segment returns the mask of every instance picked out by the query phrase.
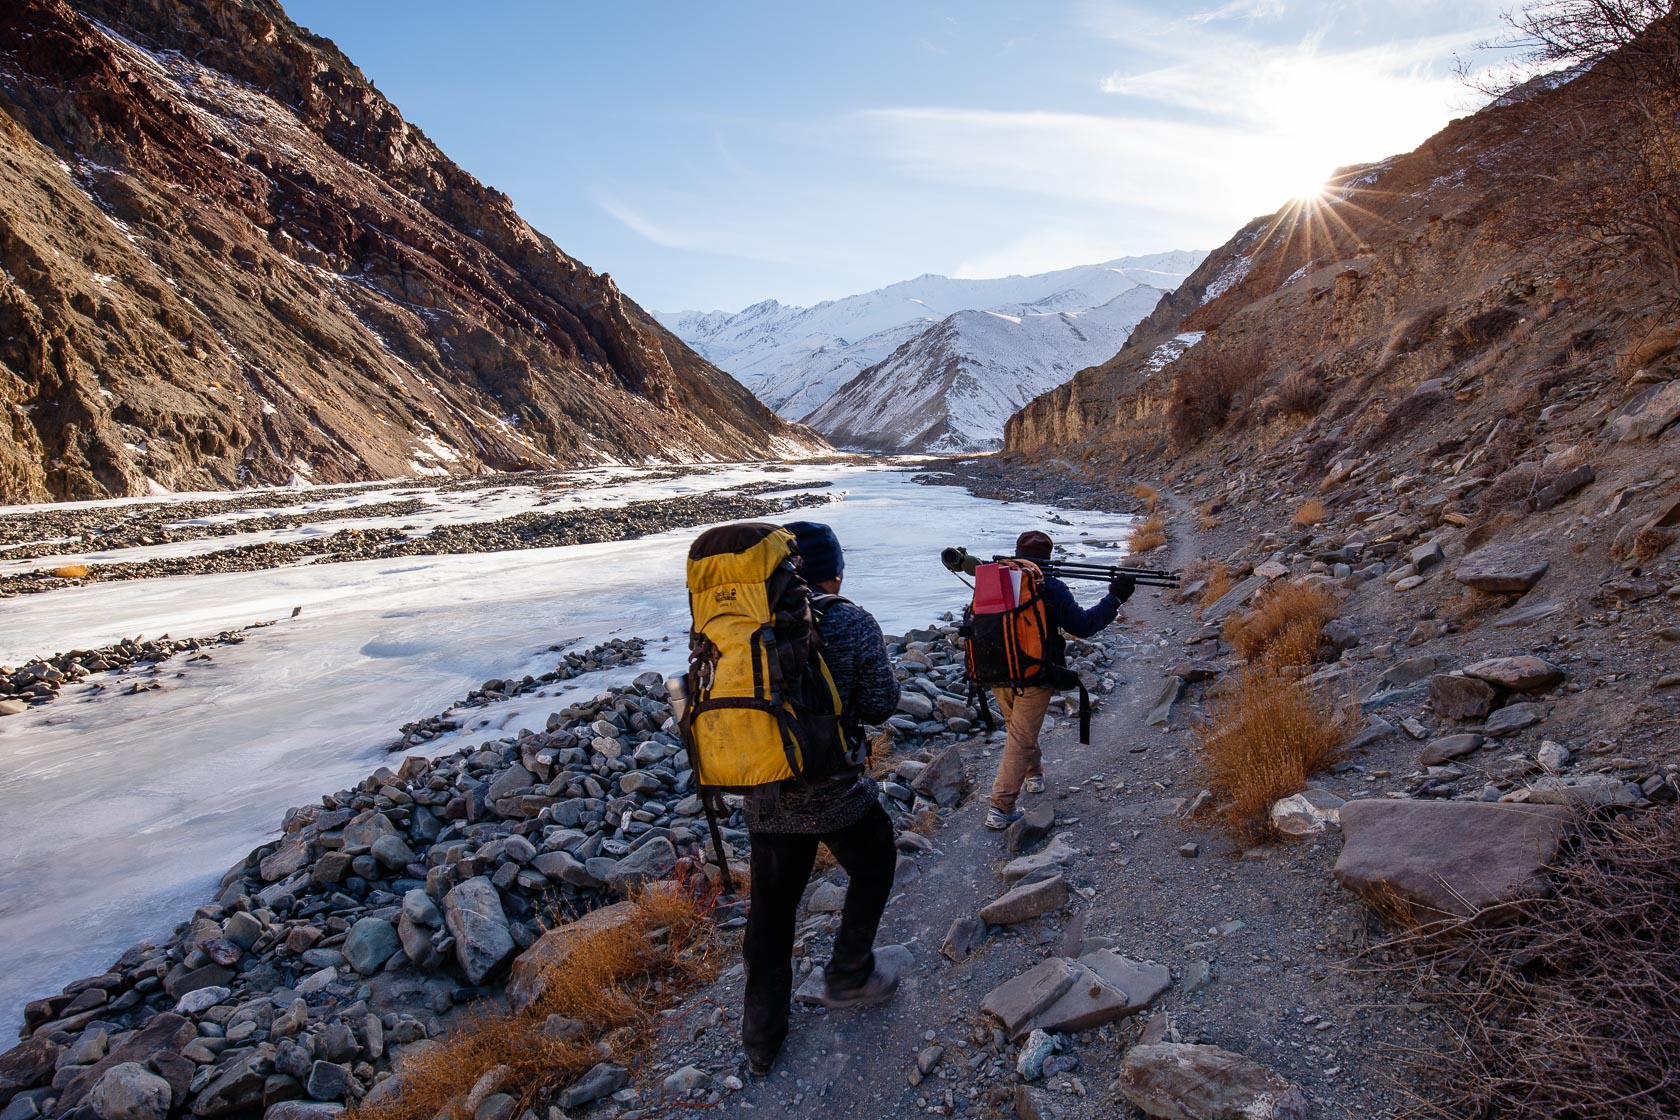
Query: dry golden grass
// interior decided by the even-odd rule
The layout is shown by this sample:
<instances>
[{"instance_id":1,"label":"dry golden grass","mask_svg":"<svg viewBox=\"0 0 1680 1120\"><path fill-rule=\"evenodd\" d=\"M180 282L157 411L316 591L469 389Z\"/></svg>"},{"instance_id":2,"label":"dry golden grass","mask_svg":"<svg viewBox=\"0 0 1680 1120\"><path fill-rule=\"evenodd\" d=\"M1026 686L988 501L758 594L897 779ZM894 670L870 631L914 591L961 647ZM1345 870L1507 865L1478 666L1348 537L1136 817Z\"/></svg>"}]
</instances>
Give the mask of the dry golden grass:
<instances>
[{"instance_id":1,"label":"dry golden grass","mask_svg":"<svg viewBox=\"0 0 1680 1120\"><path fill-rule=\"evenodd\" d=\"M86 565L78 564L71 564L55 568L51 572L53 577L67 579L79 579L87 577L90 573L90 569Z\"/></svg>"},{"instance_id":2,"label":"dry golden grass","mask_svg":"<svg viewBox=\"0 0 1680 1120\"><path fill-rule=\"evenodd\" d=\"M1333 593L1323 587L1285 582L1279 582L1266 589L1253 609L1232 615L1225 623L1222 636L1247 660L1278 666L1311 664L1317 658L1324 626L1338 614L1339 604Z\"/></svg>"},{"instance_id":3,"label":"dry golden grass","mask_svg":"<svg viewBox=\"0 0 1680 1120\"><path fill-rule=\"evenodd\" d=\"M1201 748L1200 757L1223 824L1244 844L1266 835L1271 804L1302 789L1309 778L1328 769L1340 757L1340 750L1362 720L1356 704L1337 704L1313 693L1306 685L1290 678L1287 670L1269 663L1243 668L1235 689L1216 698L1206 720L1193 727Z\"/></svg>"},{"instance_id":4,"label":"dry golden grass","mask_svg":"<svg viewBox=\"0 0 1680 1120\"><path fill-rule=\"evenodd\" d=\"M1328 512L1324 502L1317 498L1312 498L1303 502L1296 508L1293 519L1295 525L1304 527L1318 524L1325 520Z\"/></svg>"},{"instance_id":5,"label":"dry golden grass","mask_svg":"<svg viewBox=\"0 0 1680 1120\"><path fill-rule=\"evenodd\" d=\"M1167 544L1167 538L1164 519L1158 515L1152 515L1137 523L1129 543L1130 556L1138 556Z\"/></svg>"},{"instance_id":6,"label":"dry golden grass","mask_svg":"<svg viewBox=\"0 0 1680 1120\"><path fill-rule=\"evenodd\" d=\"M1131 489L1131 495L1145 503L1147 508L1152 512L1158 507L1160 492L1156 487L1143 483L1138 483Z\"/></svg>"},{"instance_id":7,"label":"dry golden grass","mask_svg":"<svg viewBox=\"0 0 1680 1120\"><path fill-rule=\"evenodd\" d=\"M562 963L545 977L546 990L531 1006L516 1014L486 1014L474 1017L401 1068L402 1091L376 1104L353 1109L355 1120L428 1120L440 1116L458 1116L462 1098L485 1072L501 1065L509 1070L499 1091L516 1096L520 1110L567 1085L599 1061L598 1043L608 1042L621 1059L636 1057L652 1043L659 1008L678 994L710 980L717 972L716 948L707 914L714 897L696 892L691 880L652 887L637 897L635 920L582 935ZM549 1037L541 1029L551 1014L579 1021L585 1029L567 1040Z\"/></svg>"},{"instance_id":8,"label":"dry golden grass","mask_svg":"<svg viewBox=\"0 0 1680 1120\"><path fill-rule=\"evenodd\" d=\"M1235 584L1228 567L1224 562L1217 561L1210 564L1204 577L1207 585L1202 594L1199 606L1204 607L1210 605L1229 592Z\"/></svg>"}]
</instances>

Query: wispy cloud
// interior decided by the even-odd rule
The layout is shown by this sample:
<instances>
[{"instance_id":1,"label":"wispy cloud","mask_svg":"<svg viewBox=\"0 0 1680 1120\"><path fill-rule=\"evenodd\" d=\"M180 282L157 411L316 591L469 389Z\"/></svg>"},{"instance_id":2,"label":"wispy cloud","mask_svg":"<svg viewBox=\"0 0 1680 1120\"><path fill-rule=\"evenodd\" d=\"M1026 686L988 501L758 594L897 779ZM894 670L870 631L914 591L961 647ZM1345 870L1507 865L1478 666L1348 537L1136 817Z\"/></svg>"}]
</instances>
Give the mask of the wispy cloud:
<instances>
[{"instance_id":1,"label":"wispy cloud","mask_svg":"<svg viewBox=\"0 0 1680 1120\"><path fill-rule=\"evenodd\" d=\"M1276 18L1284 14L1285 6L1282 0L1231 0L1220 7L1194 13L1186 17L1186 22L1193 24L1203 24L1227 20L1242 20L1251 21Z\"/></svg>"}]
</instances>

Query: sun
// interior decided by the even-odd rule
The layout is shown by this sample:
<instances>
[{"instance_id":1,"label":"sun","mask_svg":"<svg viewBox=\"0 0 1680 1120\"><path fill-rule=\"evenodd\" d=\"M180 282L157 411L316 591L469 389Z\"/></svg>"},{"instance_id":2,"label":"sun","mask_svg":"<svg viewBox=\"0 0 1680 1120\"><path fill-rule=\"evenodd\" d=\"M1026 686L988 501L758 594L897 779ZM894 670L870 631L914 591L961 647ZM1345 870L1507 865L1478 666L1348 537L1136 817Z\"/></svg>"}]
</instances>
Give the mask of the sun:
<instances>
[{"instance_id":1,"label":"sun","mask_svg":"<svg viewBox=\"0 0 1680 1120\"><path fill-rule=\"evenodd\" d=\"M1324 202L1329 198L1330 192L1328 176L1302 176L1292 189L1290 201L1299 204L1314 204Z\"/></svg>"}]
</instances>

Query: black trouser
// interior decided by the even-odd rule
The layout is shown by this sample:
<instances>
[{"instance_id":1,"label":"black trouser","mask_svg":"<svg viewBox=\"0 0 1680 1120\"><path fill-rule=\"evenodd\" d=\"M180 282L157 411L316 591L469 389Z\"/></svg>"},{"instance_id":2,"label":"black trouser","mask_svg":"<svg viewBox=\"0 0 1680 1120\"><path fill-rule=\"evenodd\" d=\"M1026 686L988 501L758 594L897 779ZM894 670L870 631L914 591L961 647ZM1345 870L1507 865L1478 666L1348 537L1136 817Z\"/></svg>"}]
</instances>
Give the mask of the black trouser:
<instances>
[{"instance_id":1,"label":"black trouser","mask_svg":"<svg viewBox=\"0 0 1680 1120\"><path fill-rule=\"evenodd\" d=\"M746 976L743 1041L750 1051L775 1054L788 1033L789 1004L792 988L792 951L800 902L812 870L818 843L826 844L849 878L840 929L825 974L832 991L858 987L870 977L874 967L873 944L893 883L896 861L893 825L878 803L855 825L826 834L785 834L757 832L751 833L751 895L744 945Z\"/></svg>"}]
</instances>

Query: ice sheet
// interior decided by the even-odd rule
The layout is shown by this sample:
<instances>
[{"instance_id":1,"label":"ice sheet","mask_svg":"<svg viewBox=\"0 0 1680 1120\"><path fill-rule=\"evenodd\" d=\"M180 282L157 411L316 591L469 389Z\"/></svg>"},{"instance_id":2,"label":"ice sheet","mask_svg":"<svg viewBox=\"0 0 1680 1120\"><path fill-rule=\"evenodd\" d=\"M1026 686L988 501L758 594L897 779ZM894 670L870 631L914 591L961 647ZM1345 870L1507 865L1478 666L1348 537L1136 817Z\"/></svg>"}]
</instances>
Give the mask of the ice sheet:
<instances>
[{"instance_id":1,"label":"ice sheet","mask_svg":"<svg viewBox=\"0 0 1680 1120\"><path fill-rule=\"evenodd\" d=\"M469 710L464 731L437 741L438 752L542 723L572 693L592 693L649 668L673 671L685 658L684 554L695 529L634 540L554 549L312 565L268 571L106 583L11 599L0 605L0 664L139 634L206 635L257 620L283 619L240 645L215 649L209 662L168 661L159 669L160 691L97 696L78 685L52 704L0 722L0 1019L15 1025L23 1003L103 968L133 942L165 935L211 893L222 872L275 832L285 809L356 782L380 765L400 723L439 712L487 679L547 671L558 658L545 647L571 637L588 646L614 635L650 638L647 664L557 685L552 693ZM962 544L977 552L1006 551L1019 531L1037 527L1064 541L1123 538L1129 518L1067 511L1058 525L1050 507L979 500L957 487L920 485L898 469L799 466L792 475L737 467L706 476L619 483L616 501L715 488L768 478L793 484L831 478L839 502L793 515L831 523L846 548L845 593L876 614L889 632L922 625L965 602L968 590L937 563L940 547ZM1087 584L1075 592L1088 602L1097 589Z\"/></svg>"}]
</instances>

